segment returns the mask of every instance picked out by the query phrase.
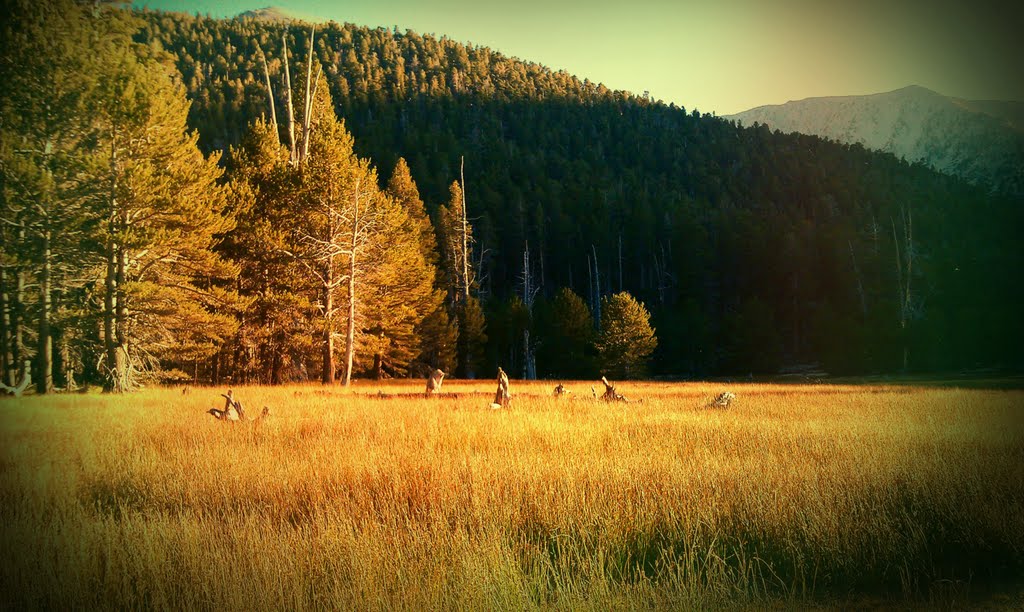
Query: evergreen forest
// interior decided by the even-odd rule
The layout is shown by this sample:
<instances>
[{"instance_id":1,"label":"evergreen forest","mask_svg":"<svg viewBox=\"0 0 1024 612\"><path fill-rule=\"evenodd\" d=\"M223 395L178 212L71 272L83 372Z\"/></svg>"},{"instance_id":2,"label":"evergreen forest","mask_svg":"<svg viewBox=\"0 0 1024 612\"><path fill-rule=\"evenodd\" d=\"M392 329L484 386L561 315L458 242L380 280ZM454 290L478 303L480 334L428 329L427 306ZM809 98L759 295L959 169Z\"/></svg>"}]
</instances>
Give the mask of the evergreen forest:
<instances>
[{"instance_id":1,"label":"evergreen forest","mask_svg":"<svg viewBox=\"0 0 1024 612\"><path fill-rule=\"evenodd\" d=\"M1024 203L885 154L810 136L772 132L597 84L489 49L413 32L353 25L229 19L124 9L105 3L5 1L0 49L0 294L3 385L15 387L29 369L38 392L92 384L120 392L154 381L278 383L420 376L438 368L456 377L491 377L499 365L514 378L749 376L809 368L850 375L1020 367L1024 331L1020 311Z\"/></svg>"}]
</instances>

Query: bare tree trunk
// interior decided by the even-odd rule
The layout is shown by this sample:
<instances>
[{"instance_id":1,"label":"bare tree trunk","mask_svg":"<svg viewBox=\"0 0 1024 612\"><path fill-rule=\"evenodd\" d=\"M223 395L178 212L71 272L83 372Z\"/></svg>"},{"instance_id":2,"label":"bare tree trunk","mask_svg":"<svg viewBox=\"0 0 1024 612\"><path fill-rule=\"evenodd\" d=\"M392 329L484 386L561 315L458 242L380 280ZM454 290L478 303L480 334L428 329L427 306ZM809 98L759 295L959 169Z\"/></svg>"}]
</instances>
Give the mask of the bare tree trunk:
<instances>
[{"instance_id":1,"label":"bare tree trunk","mask_svg":"<svg viewBox=\"0 0 1024 612\"><path fill-rule=\"evenodd\" d=\"M269 73L269 69L266 57L261 47L257 44L257 48L260 54L264 69L266 86L267 87L271 122L275 139L279 142L278 123L277 124L275 104L272 86Z\"/></svg>"},{"instance_id":2,"label":"bare tree trunk","mask_svg":"<svg viewBox=\"0 0 1024 612\"><path fill-rule=\"evenodd\" d=\"M620 232L618 239L618 286L619 292L623 292L623 268L622 263L623 259L622 250L622 237Z\"/></svg>"},{"instance_id":3,"label":"bare tree trunk","mask_svg":"<svg viewBox=\"0 0 1024 612\"><path fill-rule=\"evenodd\" d=\"M283 382L282 371L282 358L281 349L279 346L275 345L272 349L270 383L273 385L279 385Z\"/></svg>"},{"instance_id":4,"label":"bare tree trunk","mask_svg":"<svg viewBox=\"0 0 1024 612\"><path fill-rule=\"evenodd\" d=\"M600 279L598 261L596 254L596 248L592 243L592 249L594 265L595 297L594 303L595 305L595 323L599 332L601 328L601 298Z\"/></svg>"},{"instance_id":5,"label":"bare tree trunk","mask_svg":"<svg viewBox=\"0 0 1024 612\"><path fill-rule=\"evenodd\" d=\"M360 184L357 179L354 199L352 237L348 283L348 317L346 333L346 368L343 386L349 386L351 381L354 358L355 343L356 283L358 235L359 209L359 194Z\"/></svg>"},{"instance_id":6,"label":"bare tree trunk","mask_svg":"<svg viewBox=\"0 0 1024 612\"><path fill-rule=\"evenodd\" d=\"M321 383L326 384L333 384L336 378L336 369L334 345L334 323L335 319L334 294L334 254L329 254L326 259L323 280L325 317L324 328L324 335L322 339L322 362ZM328 236L333 236L335 230L334 219L330 212L327 216L328 230Z\"/></svg>"},{"instance_id":7,"label":"bare tree trunk","mask_svg":"<svg viewBox=\"0 0 1024 612\"><path fill-rule=\"evenodd\" d=\"M122 393L131 389L131 378L127 339L128 311L123 287L126 281L126 274L127 254L125 248L118 248L115 281L117 289L117 295L115 305L116 376L115 380L115 390Z\"/></svg>"},{"instance_id":8,"label":"bare tree trunk","mask_svg":"<svg viewBox=\"0 0 1024 612\"><path fill-rule=\"evenodd\" d=\"M114 336L115 331L116 275L116 263L115 246L111 238L107 246L104 303L104 346L106 357L106 367L107 371L104 386L106 392L116 392L115 378L117 370L117 347Z\"/></svg>"},{"instance_id":9,"label":"bare tree trunk","mask_svg":"<svg viewBox=\"0 0 1024 612\"><path fill-rule=\"evenodd\" d=\"M296 158L295 127L294 124L294 112L290 76L288 52L287 41L287 35L285 32L282 36L284 47L284 65L286 81L286 88L288 112L288 125L290 152L290 161L295 164Z\"/></svg>"},{"instance_id":10,"label":"bare tree trunk","mask_svg":"<svg viewBox=\"0 0 1024 612\"><path fill-rule=\"evenodd\" d=\"M334 326L333 279L333 264L329 261L326 268L324 291L325 315L325 322L322 343L322 358L323 364L321 382L325 384L331 384L335 381L336 371L334 357Z\"/></svg>"},{"instance_id":11,"label":"bare tree trunk","mask_svg":"<svg viewBox=\"0 0 1024 612\"><path fill-rule=\"evenodd\" d=\"M523 301L530 319L532 320L532 310L534 299L535 291L531 284L530 277L529 248L527 241L524 248L523 261ZM523 331L523 350L524 364L523 373L524 379L531 380L536 379L536 369L534 352L530 340L530 330L528 326Z\"/></svg>"},{"instance_id":12,"label":"bare tree trunk","mask_svg":"<svg viewBox=\"0 0 1024 612\"><path fill-rule=\"evenodd\" d=\"M305 99L303 121L303 140L301 160L304 161L308 155L310 120L312 105L311 78L311 72L314 42L315 40L315 24L311 26L311 31L307 64L307 77L305 91Z\"/></svg>"},{"instance_id":13,"label":"bare tree trunk","mask_svg":"<svg viewBox=\"0 0 1024 612\"><path fill-rule=\"evenodd\" d=\"M24 379L26 372L25 364L29 362L25 346L24 329L26 319L25 312L25 291L26 285L24 268L19 266L15 274L15 289L12 314L13 322L13 343L12 352L18 368L17 377L19 381ZM23 244L25 237L23 227L20 231L20 238Z\"/></svg>"},{"instance_id":14,"label":"bare tree trunk","mask_svg":"<svg viewBox=\"0 0 1024 612\"><path fill-rule=\"evenodd\" d=\"M220 386L220 371L221 351L219 351L211 357L211 384L215 386Z\"/></svg>"},{"instance_id":15,"label":"bare tree trunk","mask_svg":"<svg viewBox=\"0 0 1024 612\"><path fill-rule=\"evenodd\" d=\"M594 302L594 298L596 294L594 287L594 283L592 262L590 254L587 254L588 278L588 292L587 301L589 302L592 313L596 308Z\"/></svg>"},{"instance_id":16,"label":"bare tree trunk","mask_svg":"<svg viewBox=\"0 0 1024 612\"><path fill-rule=\"evenodd\" d=\"M470 296L470 287L471 283L468 273L468 262L469 258L468 251L468 210L466 204L466 189L464 177L464 157L460 157L460 177L462 200L462 232L461 236L464 291L464 296L467 300Z\"/></svg>"},{"instance_id":17,"label":"bare tree trunk","mask_svg":"<svg viewBox=\"0 0 1024 612\"><path fill-rule=\"evenodd\" d=\"M15 361L11 352L12 338L10 297L8 291L8 279L7 268L0 266L0 381L10 386L16 385Z\"/></svg>"},{"instance_id":18,"label":"bare tree trunk","mask_svg":"<svg viewBox=\"0 0 1024 612\"><path fill-rule=\"evenodd\" d=\"M74 365L72 361L71 349L67 334L64 329L58 327L53 334L54 344L57 348L54 355L54 371L55 385L67 391L73 391L77 387L74 378Z\"/></svg>"},{"instance_id":19,"label":"bare tree trunk","mask_svg":"<svg viewBox=\"0 0 1024 612\"><path fill-rule=\"evenodd\" d=\"M36 383L37 393L42 394L53 392L53 346L51 334L50 320L52 307L51 282L51 257L50 232L48 228L42 232L42 250L43 260L39 278L40 290L40 308L38 334L37 367L39 377Z\"/></svg>"},{"instance_id":20,"label":"bare tree trunk","mask_svg":"<svg viewBox=\"0 0 1024 612\"><path fill-rule=\"evenodd\" d=\"M893 229L894 243L896 251L897 295L899 306L899 323L901 332L902 350L902 369L907 371L909 360L909 350L907 330L912 307L911 277L914 252L912 234L912 218L908 211L903 215L905 248L902 257L900 250L898 237L894 220L890 219Z\"/></svg>"},{"instance_id":21,"label":"bare tree trunk","mask_svg":"<svg viewBox=\"0 0 1024 612\"><path fill-rule=\"evenodd\" d=\"M855 256L854 249L852 245L852 241L848 241L853 269L855 275L862 316L863 320L867 318L867 307L865 294L861 275Z\"/></svg>"},{"instance_id":22,"label":"bare tree trunk","mask_svg":"<svg viewBox=\"0 0 1024 612\"><path fill-rule=\"evenodd\" d=\"M348 283L348 318L346 332L346 368L345 372L344 385L348 386L351 381L354 358L356 297L355 292L355 280L356 256L354 251L351 256L351 260Z\"/></svg>"},{"instance_id":23,"label":"bare tree trunk","mask_svg":"<svg viewBox=\"0 0 1024 612\"><path fill-rule=\"evenodd\" d=\"M462 302L463 320L465 321L468 314L471 287L472 283L469 274L468 229L468 211L466 203L466 189L464 177L464 157L460 155L460 181L462 200L462 227L461 236L463 296ZM473 354L473 340L467 337L464 342L465 354L465 374L467 378L475 378L475 373L471 364L476 363ZM459 334L466 333L461 328Z\"/></svg>"},{"instance_id":24,"label":"bare tree trunk","mask_svg":"<svg viewBox=\"0 0 1024 612\"><path fill-rule=\"evenodd\" d=\"M374 362L373 367L374 375L374 379L379 381L383 379L383 357L382 353L378 352L374 356Z\"/></svg>"}]
</instances>

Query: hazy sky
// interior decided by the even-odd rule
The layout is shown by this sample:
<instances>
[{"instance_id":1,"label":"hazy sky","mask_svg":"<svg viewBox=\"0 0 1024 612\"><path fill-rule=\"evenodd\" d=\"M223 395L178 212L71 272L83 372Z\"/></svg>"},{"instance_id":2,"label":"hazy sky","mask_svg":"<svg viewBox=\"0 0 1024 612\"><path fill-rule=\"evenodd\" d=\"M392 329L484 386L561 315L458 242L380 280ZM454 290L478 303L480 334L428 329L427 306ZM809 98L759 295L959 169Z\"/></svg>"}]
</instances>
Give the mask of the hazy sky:
<instances>
[{"instance_id":1,"label":"hazy sky","mask_svg":"<svg viewBox=\"0 0 1024 612\"><path fill-rule=\"evenodd\" d=\"M444 0L136 0L135 4L157 9L226 16L272 4L306 15L369 26L399 27L481 45L618 89L641 93L646 90L655 98L705 112L729 114L757 106L816 96L878 93L917 83L947 95L976 99L1024 99L1024 2L997 0L964 1L848 0L726 0L693 2L658 0L579 1L521 0L515 2Z\"/></svg>"}]
</instances>

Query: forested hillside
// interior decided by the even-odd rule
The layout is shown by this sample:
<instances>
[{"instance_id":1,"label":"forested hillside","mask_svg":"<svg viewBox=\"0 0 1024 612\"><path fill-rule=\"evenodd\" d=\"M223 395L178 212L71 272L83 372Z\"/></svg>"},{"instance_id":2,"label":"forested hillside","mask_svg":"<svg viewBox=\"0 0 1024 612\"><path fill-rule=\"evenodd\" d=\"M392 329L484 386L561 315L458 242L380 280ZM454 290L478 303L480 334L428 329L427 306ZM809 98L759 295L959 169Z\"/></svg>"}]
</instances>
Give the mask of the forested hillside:
<instances>
[{"instance_id":1,"label":"forested hillside","mask_svg":"<svg viewBox=\"0 0 1024 612\"><path fill-rule=\"evenodd\" d=\"M312 63L308 62L310 24L205 18L146 12L131 22L146 65L178 75L191 106L186 117L204 154L222 154L225 215L212 249L230 267L214 274L195 270L194 285L213 295L190 310L218 316L218 333L179 352L170 330L160 344L164 363L204 380L334 380L320 354L338 337L358 350L336 376L418 374L432 367L490 376L498 364L514 376L591 376L622 357L604 354L610 343L597 335L611 304L645 327L647 310L654 333L641 349L654 354L623 375L707 376L778 372L783 367L814 363L833 374L1019 365L1024 328L1017 315L1023 292L1012 278L1021 267L1021 201L991 197L966 183L882 154L809 136L776 134L579 80L568 74L442 38L334 23L316 26ZM375 241L343 248L332 221L345 192L373 203ZM42 273L38 257L8 257L3 282L19 303L39 304L30 281ZM360 249L358 276L368 282L331 302L342 281L311 269ZM105 293L100 280L57 295L75 304L102 304ZM67 337L107 338L92 317L67 314L56 319L80 330ZM299 142L305 138L311 163L288 151L288 80ZM88 376L103 376L94 354L83 348L76 357ZM30 305L14 314L31 323L41 306ZM317 252L309 246L319 239L334 246ZM623 303L625 291L647 307ZM18 229L6 229L18 253ZM37 325L23 329L28 348ZM56 313L75 311L67 304L55 304Z\"/></svg>"},{"instance_id":2,"label":"forested hillside","mask_svg":"<svg viewBox=\"0 0 1024 612\"><path fill-rule=\"evenodd\" d=\"M902 335L910 345L910 368L941 368L1003 363L1017 357L1022 328L1015 314L1022 293L1005 274L1020 265L1021 202L991 199L959 182L888 156L805 136L772 134L764 127L741 129L726 121L619 92L482 48L416 34L332 23L316 32L315 56L321 63L340 115L355 137L357 149L387 174L399 156L405 157L431 211L447 198L447 185L458 178L459 157L465 155L467 204L477 232L481 293L489 307L493 359L510 350L497 340L504 325L502 304L517 291L525 248L545 297L566 286L587 297L599 276L601 295L625 288L651 307L661 343L654 366L658 372L678 374L769 372L786 363L821 361L828 370L890 370L902 366ZM306 53L310 26L149 14L141 40L156 41L174 54L193 103L189 123L200 131L202 147L213 150L237 141L253 118L266 112L266 92L257 45L269 56L271 78L281 81L282 34L286 34L292 55ZM915 256L910 271L910 308L902 330L897 246ZM909 217L913 244L906 246L905 222Z\"/></svg>"}]
</instances>

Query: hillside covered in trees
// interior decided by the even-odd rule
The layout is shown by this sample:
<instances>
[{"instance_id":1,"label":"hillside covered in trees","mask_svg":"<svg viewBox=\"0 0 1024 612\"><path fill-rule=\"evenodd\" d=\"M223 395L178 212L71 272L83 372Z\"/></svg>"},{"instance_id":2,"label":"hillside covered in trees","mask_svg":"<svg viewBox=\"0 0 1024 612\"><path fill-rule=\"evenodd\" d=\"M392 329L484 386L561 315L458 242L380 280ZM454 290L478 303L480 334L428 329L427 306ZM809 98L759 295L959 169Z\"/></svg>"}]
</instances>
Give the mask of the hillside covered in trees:
<instances>
[{"instance_id":1,"label":"hillside covered in trees","mask_svg":"<svg viewBox=\"0 0 1024 612\"><path fill-rule=\"evenodd\" d=\"M189 241L161 251L141 243L128 249L155 258L146 271L167 267L166 278L129 279L146 261L118 260L119 231L104 214L85 214L70 225L56 288L41 289L49 257L39 223L31 203L44 191L83 202L77 169L64 184L46 177L44 163L22 169L21 142L34 137L45 152L48 140L31 117L4 121L4 358L10 375L46 334L58 337L58 357L89 379L108 378L117 361L118 279L159 325L146 353L148 361L202 380L281 381L414 374L438 366L465 375L492 373L498 364L515 376L588 377L609 366L626 375L704 376L778 372L781 367L814 363L835 374L1020 365L1022 289L1011 279L1024 261L1020 245L1022 204L887 155L814 137L773 133L607 88L482 48L414 33L332 24L317 25L310 57L311 25L145 12L123 18L123 31L111 35L111 65L64 71L98 75L81 87L110 96L104 73L124 73L128 34L136 42L129 52L147 73L166 74L168 95L190 130L207 163L219 160L205 193L180 197L182 215L209 213ZM611 355L609 307L654 330L637 329L637 368ZM75 148L91 147L93 164L116 170L93 134L95 116L76 108ZM4 111L39 102L53 94L40 87L7 91ZM85 14L64 26L94 37L97 23ZM150 334L153 324L126 308L123 324ZM138 235L162 241L180 226L152 225ZM154 216L123 214L122 222L159 218L169 199L147 204ZM31 176L45 188L25 189L22 177ZM36 84L54 65L41 60ZM18 58L26 50L5 44L4 51ZM160 173L160 163L130 179ZM157 294L186 290L187 300ZM100 190L88 191L109 212ZM289 97L295 121L288 127Z\"/></svg>"}]
</instances>

